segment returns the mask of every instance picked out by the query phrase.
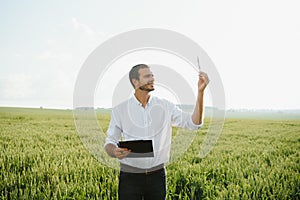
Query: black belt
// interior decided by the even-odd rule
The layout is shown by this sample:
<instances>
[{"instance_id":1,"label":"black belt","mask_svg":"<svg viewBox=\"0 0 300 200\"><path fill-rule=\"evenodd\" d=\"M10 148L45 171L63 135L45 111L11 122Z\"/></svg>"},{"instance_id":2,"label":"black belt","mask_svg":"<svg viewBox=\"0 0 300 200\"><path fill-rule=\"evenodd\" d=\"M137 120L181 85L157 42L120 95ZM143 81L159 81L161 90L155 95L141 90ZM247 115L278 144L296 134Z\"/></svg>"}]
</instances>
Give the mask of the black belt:
<instances>
[{"instance_id":1,"label":"black belt","mask_svg":"<svg viewBox=\"0 0 300 200\"><path fill-rule=\"evenodd\" d=\"M164 169L164 164L161 164L157 166L146 169L143 169L131 166L124 164L121 163L120 166L120 170L123 172L127 173L131 173L146 174L146 175L154 173Z\"/></svg>"}]
</instances>

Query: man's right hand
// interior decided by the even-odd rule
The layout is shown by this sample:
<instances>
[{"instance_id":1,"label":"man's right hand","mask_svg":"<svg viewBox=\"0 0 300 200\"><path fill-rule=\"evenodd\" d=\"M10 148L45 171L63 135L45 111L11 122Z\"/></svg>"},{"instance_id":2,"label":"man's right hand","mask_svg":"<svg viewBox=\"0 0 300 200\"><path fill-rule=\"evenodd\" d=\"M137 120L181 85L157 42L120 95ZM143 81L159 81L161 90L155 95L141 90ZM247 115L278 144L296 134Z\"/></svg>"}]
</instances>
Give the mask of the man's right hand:
<instances>
[{"instance_id":1,"label":"man's right hand","mask_svg":"<svg viewBox=\"0 0 300 200\"><path fill-rule=\"evenodd\" d=\"M107 144L105 147L105 149L109 155L110 156L115 158L122 159L129 155L129 153L132 151L126 148L120 148L116 146L113 144Z\"/></svg>"},{"instance_id":2,"label":"man's right hand","mask_svg":"<svg viewBox=\"0 0 300 200\"><path fill-rule=\"evenodd\" d=\"M131 150L127 149L128 148L123 148L115 147L114 151L112 152L114 152L114 156L119 159L121 160L122 159L126 157L130 154Z\"/></svg>"}]
</instances>

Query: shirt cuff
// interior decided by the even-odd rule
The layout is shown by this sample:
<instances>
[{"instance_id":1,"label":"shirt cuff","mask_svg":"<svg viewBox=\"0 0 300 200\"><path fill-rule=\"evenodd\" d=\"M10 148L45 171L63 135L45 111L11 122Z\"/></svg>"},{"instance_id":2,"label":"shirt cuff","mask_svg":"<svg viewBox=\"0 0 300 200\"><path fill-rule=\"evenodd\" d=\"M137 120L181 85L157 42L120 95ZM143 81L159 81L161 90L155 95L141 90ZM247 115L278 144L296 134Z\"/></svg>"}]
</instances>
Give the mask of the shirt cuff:
<instances>
[{"instance_id":1,"label":"shirt cuff","mask_svg":"<svg viewBox=\"0 0 300 200\"><path fill-rule=\"evenodd\" d=\"M193 122L192 117L191 115L190 120L190 122L192 130L196 130L201 128L203 125L203 121L202 123L198 125Z\"/></svg>"},{"instance_id":2,"label":"shirt cuff","mask_svg":"<svg viewBox=\"0 0 300 200\"><path fill-rule=\"evenodd\" d=\"M104 143L104 148L105 148L107 144L112 144L116 146L117 148L118 146L118 145L115 141L111 140L106 140L105 145Z\"/></svg>"}]
</instances>

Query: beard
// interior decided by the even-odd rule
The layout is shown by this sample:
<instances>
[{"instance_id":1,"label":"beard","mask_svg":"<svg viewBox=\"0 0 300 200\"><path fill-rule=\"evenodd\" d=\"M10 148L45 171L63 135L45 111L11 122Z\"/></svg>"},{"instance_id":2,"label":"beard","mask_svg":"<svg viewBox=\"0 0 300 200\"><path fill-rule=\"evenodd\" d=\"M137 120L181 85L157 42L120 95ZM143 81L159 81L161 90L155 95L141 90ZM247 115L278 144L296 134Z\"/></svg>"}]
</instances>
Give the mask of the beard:
<instances>
[{"instance_id":1,"label":"beard","mask_svg":"<svg viewBox=\"0 0 300 200\"><path fill-rule=\"evenodd\" d=\"M154 88L150 88L146 87L150 84L145 84L147 85L143 85L139 87L140 90L150 92L156 90Z\"/></svg>"}]
</instances>

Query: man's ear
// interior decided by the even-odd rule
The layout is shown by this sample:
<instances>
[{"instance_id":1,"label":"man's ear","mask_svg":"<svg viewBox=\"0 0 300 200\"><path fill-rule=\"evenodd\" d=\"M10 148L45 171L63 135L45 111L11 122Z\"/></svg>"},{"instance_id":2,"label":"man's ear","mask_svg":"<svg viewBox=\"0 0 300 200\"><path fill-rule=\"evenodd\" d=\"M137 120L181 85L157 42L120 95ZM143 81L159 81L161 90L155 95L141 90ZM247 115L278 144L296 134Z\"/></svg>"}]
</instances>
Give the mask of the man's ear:
<instances>
[{"instance_id":1,"label":"man's ear","mask_svg":"<svg viewBox=\"0 0 300 200\"><path fill-rule=\"evenodd\" d=\"M138 86L139 81L138 80L133 78L132 81L132 82L133 83L135 90Z\"/></svg>"}]
</instances>

